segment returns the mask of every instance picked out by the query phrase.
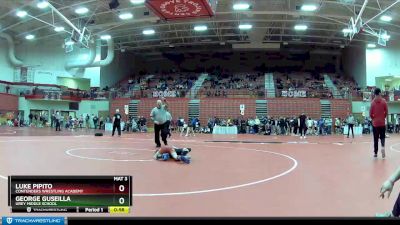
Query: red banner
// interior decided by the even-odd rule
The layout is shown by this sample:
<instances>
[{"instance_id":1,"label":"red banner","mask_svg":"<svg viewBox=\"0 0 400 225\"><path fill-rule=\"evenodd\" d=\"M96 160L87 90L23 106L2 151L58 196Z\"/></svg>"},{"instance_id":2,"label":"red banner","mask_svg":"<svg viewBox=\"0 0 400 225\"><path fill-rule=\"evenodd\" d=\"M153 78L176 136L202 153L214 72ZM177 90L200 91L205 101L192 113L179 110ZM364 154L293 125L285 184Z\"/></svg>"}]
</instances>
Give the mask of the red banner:
<instances>
[{"instance_id":1,"label":"red banner","mask_svg":"<svg viewBox=\"0 0 400 225\"><path fill-rule=\"evenodd\" d=\"M196 18L213 17L214 13L210 4L209 5L209 0L146 0L146 6L154 12L158 16L162 19L166 20L189 19Z\"/></svg>"}]
</instances>

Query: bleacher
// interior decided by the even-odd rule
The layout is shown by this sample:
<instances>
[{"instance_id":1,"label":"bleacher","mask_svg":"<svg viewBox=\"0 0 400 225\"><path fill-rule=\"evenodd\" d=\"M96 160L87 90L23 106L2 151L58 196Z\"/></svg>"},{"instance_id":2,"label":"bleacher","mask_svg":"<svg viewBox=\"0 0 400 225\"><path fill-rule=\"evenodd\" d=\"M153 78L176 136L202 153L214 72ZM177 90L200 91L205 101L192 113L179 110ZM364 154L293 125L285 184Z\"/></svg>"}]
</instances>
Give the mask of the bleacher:
<instances>
[{"instance_id":1,"label":"bleacher","mask_svg":"<svg viewBox=\"0 0 400 225\"><path fill-rule=\"evenodd\" d=\"M324 80L317 75L313 75L309 73L293 73L289 74L279 73L274 73L274 76L276 84L276 88L277 92L275 96L282 97L282 91L306 91L307 97L312 98L330 98L330 92L324 83Z\"/></svg>"},{"instance_id":2,"label":"bleacher","mask_svg":"<svg viewBox=\"0 0 400 225\"><path fill-rule=\"evenodd\" d=\"M265 98L265 81L264 74L260 73L234 73L236 74L210 75L209 77L204 83L202 88L199 93L198 98L210 97L215 98L221 97L230 98Z\"/></svg>"},{"instance_id":3,"label":"bleacher","mask_svg":"<svg viewBox=\"0 0 400 225\"><path fill-rule=\"evenodd\" d=\"M101 88L93 88L89 91L76 90L56 85L47 85L27 83L16 83L4 82L0 83L0 92L22 96L37 95L45 95L49 92L61 92L61 96L75 96L84 99L105 99L128 98L132 99L151 98L158 97L153 94L159 92L170 91L174 93L174 97L181 98L185 98L192 87L201 74L191 73L177 73L175 74L164 74L133 76L125 78L112 87ZM196 99L209 98L239 98L262 99L268 98L265 93L265 75L262 73L234 73L236 74L209 75L196 95L191 97ZM273 73L276 90L276 98L289 97L282 94L283 92L298 91L302 91L306 92L306 96L301 97L326 99L330 99L334 98L331 91L325 83L322 75L318 74L302 73ZM362 98L362 90L359 89L354 81L346 79L334 74L328 74L340 94L346 99L350 97L357 99Z\"/></svg>"}]
</instances>

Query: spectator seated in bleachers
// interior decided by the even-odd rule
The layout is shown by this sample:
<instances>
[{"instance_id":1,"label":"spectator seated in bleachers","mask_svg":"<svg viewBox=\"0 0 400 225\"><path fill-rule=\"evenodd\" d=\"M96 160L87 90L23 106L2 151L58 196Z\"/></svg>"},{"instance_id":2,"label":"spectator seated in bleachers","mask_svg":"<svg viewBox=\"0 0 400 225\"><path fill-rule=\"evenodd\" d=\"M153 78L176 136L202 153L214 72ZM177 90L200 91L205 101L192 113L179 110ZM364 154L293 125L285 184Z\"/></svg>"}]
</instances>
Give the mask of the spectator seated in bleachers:
<instances>
[{"instance_id":1,"label":"spectator seated in bleachers","mask_svg":"<svg viewBox=\"0 0 400 225\"><path fill-rule=\"evenodd\" d=\"M220 74L211 74L205 81L202 88L201 93L202 96L211 97L242 97L249 96L251 97L264 96L265 84L265 79L264 74L260 73L240 73L232 74L222 73Z\"/></svg>"}]
</instances>

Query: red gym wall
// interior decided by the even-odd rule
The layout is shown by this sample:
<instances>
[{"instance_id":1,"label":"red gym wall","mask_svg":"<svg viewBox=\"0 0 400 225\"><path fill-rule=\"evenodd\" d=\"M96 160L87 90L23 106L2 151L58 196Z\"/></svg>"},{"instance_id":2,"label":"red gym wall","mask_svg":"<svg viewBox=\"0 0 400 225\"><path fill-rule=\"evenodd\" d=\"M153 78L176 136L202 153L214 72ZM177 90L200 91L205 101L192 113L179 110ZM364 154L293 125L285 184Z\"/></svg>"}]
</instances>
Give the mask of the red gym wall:
<instances>
[{"instance_id":1,"label":"red gym wall","mask_svg":"<svg viewBox=\"0 0 400 225\"><path fill-rule=\"evenodd\" d=\"M110 116L112 117L114 114L116 109L118 108L120 110L120 114L121 114L123 120L126 121L127 119L127 117L124 112L125 108L124 110L125 105L129 105L129 104L131 100L130 98L121 98L119 99L115 99L110 102Z\"/></svg>"},{"instance_id":2,"label":"red gym wall","mask_svg":"<svg viewBox=\"0 0 400 225\"><path fill-rule=\"evenodd\" d=\"M188 105L189 99L183 98L168 98L167 100L169 105L169 109L173 118L175 122L179 117L183 117L187 122L188 118ZM140 116L144 116L148 121L148 126L152 126L152 122L150 119L150 113L153 108L156 107L156 103L157 99L155 98L153 99L141 99L138 108L138 115Z\"/></svg>"},{"instance_id":3,"label":"red gym wall","mask_svg":"<svg viewBox=\"0 0 400 225\"><path fill-rule=\"evenodd\" d=\"M0 94L0 111L18 111L18 96L9 94L1 93Z\"/></svg>"},{"instance_id":4,"label":"red gym wall","mask_svg":"<svg viewBox=\"0 0 400 225\"><path fill-rule=\"evenodd\" d=\"M240 105L245 104L245 113L244 118L254 118L256 115L256 99L238 99L216 98L205 98L200 100L200 121L202 125L207 124L208 119L215 116L221 118L238 118L240 115ZM320 99L307 98L303 99L292 99L276 98L267 100L268 115L274 117L288 117L297 116L303 113L312 118L320 118L321 114L321 108ZM188 122L188 107L189 99L183 98L170 98L168 101L170 106L170 110L174 120L181 116ZM345 118L351 110L351 103L347 100L331 99L331 110L332 118ZM141 99L138 108L138 115L146 117L149 122L148 126L152 126L150 119L150 112L156 105L157 98L152 99ZM119 108L122 113L125 121L126 117L123 112L124 110L124 105L129 105L130 99L117 99L110 102L111 115L114 113L116 108Z\"/></svg>"},{"instance_id":5,"label":"red gym wall","mask_svg":"<svg viewBox=\"0 0 400 225\"><path fill-rule=\"evenodd\" d=\"M351 113L352 111L352 103L347 100L332 99L331 102L331 112L332 118L340 118L342 119L347 117L350 111Z\"/></svg>"},{"instance_id":6,"label":"red gym wall","mask_svg":"<svg viewBox=\"0 0 400 225\"><path fill-rule=\"evenodd\" d=\"M202 126L207 124L208 119L215 116L215 117L227 119L228 118L236 118L240 117L240 105L243 104L245 105L245 113L244 118L255 117L256 115L256 104L255 99L230 99L222 98L210 99L200 99L200 123Z\"/></svg>"},{"instance_id":7,"label":"red gym wall","mask_svg":"<svg viewBox=\"0 0 400 225\"><path fill-rule=\"evenodd\" d=\"M274 117L274 118L279 117L289 117L298 116L302 113L305 113L308 117L313 118L320 118L321 114L321 110L320 99L309 98L301 99L300 98L296 99L290 99L276 98L274 99L268 99L267 105L268 111L268 115Z\"/></svg>"},{"instance_id":8,"label":"red gym wall","mask_svg":"<svg viewBox=\"0 0 400 225\"><path fill-rule=\"evenodd\" d=\"M181 116L187 121L188 119L188 105L189 99L181 98L171 98L167 100L170 106L170 110L174 120ZM150 112L156 105L157 98L153 99L140 99L140 102L138 106L138 115L146 118L148 122L148 126L152 126L152 123L150 119ZM131 99L127 98L122 98L120 99L116 99L111 101L110 106L110 114L113 115L116 109L119 108L124 120L127 118L124 112L124 106L130 103Z\"/></svg>"}]
</instances>

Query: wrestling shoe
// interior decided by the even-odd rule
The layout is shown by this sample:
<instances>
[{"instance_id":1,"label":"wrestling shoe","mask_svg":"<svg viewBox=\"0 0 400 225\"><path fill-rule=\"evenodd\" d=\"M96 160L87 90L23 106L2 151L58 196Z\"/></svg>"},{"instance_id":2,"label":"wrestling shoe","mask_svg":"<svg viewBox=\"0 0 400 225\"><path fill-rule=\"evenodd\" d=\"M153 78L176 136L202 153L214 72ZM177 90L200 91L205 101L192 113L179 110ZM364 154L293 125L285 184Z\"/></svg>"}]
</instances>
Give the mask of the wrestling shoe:
<instances>
[{"instance_id":1,"label":"wrestling shoe","mask_svg":"<svg viewBox=\"0 0 400 225\"><path fill-rule=\"evenodd\" d=\"M377 154L374 154L374 158L377 158Z\"/></svg>"},{"instance_id":2,"label":"wrestling shoe","mask_svg":"<svg viewBox=\"0 0 400 225\"><path fill-rule=\"evenodd\" d=\"M387 212L383 213L376 213L376 217L377 217L383 218L394 217L392 213L393 212Z\"/></svg>"},{"instance_id":3,"label":"wrestling shoe","mask_svg":"<svg viewBox=\"0 0 400 225\"><path fill-rule=\"evenodd\" d=\"M187 164L190 164L191 160L187 157L185 156L181 156L180 159L181 161Z\"/></svg>"},{"instance_id":4,"label":"wrestling shoe","mask_svg":"<svg viewBox=\"0 0 400 225\"><path fill-rule=\"evenodd\" d=\"M382 158L385 158L386 154L385 153L385 148L383 147L381 148Z\"/></svg>"}]
</instances>

